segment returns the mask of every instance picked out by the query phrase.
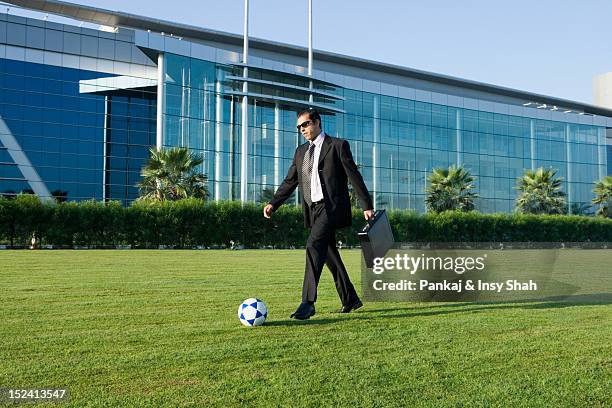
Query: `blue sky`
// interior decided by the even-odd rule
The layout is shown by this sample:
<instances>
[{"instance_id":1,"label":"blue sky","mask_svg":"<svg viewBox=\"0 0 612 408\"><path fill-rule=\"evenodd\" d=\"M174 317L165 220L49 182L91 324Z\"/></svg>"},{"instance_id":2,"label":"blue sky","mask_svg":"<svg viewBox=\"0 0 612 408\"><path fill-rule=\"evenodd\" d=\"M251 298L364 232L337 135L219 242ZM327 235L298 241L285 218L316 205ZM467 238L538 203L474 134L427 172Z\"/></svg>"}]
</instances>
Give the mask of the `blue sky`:
<instances>
[{"instance_id":1,"label":"blue sky","mask_svg":"<svg viewBox=\"0 0 612 408\"><path fill-rule=\"evenodd\" d=\"M612 0L587 0L580 2L565 0L514 0L510 1L484 0L438 0L420 1L380 0L376 1L356 0L314 0L314 48L459 77L592 104L592 77L612 70ZM119 0L78 0L73 2L230 32L242 34L243 0L175 0L171 1ZM250 36L307 46L307 0L250 0Z\"/></svg>"}]
</instances>

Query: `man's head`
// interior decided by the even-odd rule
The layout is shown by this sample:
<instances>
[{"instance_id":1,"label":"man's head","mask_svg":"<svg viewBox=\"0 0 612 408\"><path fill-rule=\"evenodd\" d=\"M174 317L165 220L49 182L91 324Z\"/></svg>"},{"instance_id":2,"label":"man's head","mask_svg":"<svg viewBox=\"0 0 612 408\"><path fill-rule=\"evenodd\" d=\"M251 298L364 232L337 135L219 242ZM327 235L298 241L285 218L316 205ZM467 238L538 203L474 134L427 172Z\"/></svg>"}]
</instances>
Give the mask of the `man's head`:
<instances>
[{"instance_id":1,"label":"man's head","mask_svg":"<svg viewBox=\"0 0 612 408\"><path fill-rule=\"evenodd\" d=\"M309 108L302 111L298 113L297 126L298 129L304 137L306 139L309 141L313 141L318 137L321 132L321 118L319 112L313 108Z\"/></svg>"}]
</instances>

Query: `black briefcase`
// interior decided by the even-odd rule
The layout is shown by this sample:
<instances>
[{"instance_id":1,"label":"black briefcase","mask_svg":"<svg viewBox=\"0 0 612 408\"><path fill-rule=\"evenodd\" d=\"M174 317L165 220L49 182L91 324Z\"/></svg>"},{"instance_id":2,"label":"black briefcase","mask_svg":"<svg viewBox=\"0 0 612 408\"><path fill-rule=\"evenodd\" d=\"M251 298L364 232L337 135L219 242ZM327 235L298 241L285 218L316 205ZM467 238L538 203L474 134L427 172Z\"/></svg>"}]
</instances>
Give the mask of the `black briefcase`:
<instances>
[{"instance_id":1,"label":"black briefcase","mask_svg":"<svg viewBox=\"0 0 612 408\"><path fill-rule=\"evenodd\" d=\"M362 251L365 262L367 268L373 268L374 258L380 257L384 257L389 249L393 247L395 243L390 224L385 210L376 210L373 219L369 220L362 230L358 234L359 240L361 244Z\"/></svg>"}]
</instances>

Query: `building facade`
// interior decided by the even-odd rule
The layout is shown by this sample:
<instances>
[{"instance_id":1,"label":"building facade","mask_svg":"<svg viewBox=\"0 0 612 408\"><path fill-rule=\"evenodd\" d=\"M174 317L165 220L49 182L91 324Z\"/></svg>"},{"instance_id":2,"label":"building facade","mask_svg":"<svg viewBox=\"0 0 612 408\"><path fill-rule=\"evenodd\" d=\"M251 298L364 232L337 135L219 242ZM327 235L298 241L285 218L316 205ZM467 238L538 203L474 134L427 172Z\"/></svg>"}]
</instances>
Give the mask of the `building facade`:
<instances>
[{"instance_id":1,"label":"building facade","mask_svg":"<svg viewBox=\"0 0 612 408\"><path fill-rule=\"evenodd\" d=\"M212 199L241 199L241 187L246 184L248 201L266 202L285 176L296 147L304 141L296 130L295 112L312 105L322 112L325 133L350 140L352 152L378 207L412 209L423 213L427 178L433 168L461 164L477 177L477 209L483 212L508 212L514 208L516 178L526 169L553 167L564 180L564 190L574 208L591 203L593 182L612 172L612 111L600 107L324 52L314 52L315 68L312 76L306 75L307 53L304 48L251 39L247 74L245 78L241 36L60 2L23 0L10 2L30 9L103 25L101 30L0 13L0 193L11 194L30 190L41 196L55 196L73 200L94 199L119 200L127 205L139 195L136 185L150 146L185 146L204 155L201 171L208 175ZM245 81L248 85L248 125L246 151L242 151L242 104ZM247 160L246 172L242 174L242 158Z\"/></svg>"}]
</instances>

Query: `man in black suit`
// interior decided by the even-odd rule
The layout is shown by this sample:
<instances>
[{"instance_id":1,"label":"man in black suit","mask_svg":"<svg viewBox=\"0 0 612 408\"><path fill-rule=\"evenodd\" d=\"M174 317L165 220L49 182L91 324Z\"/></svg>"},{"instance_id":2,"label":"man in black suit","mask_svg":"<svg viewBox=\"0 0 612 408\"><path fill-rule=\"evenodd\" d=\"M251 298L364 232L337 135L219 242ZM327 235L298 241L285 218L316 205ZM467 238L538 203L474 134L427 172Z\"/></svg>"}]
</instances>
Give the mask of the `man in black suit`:
<instances>
[{"instance_id":1,"label":"man in black suit","mask_svg":"<svg viewBox=\"0 0 612 408\"><path fill-rule=\"evenodd\" d=\"M297 148L287 175L270 202L263 211L265 217L270 218L273 212L285 202L299 185L301 189L304 220L305 226L311 229L306 245L306 263L302 294L302 302L291 317L302 320L308 319L315 314L314 304L317 298L317 287L324 264L328 266L333 276L342 304L341 313L348 313L363 306L351 282L336 246L335 230L352 224L351 206L347 182L350 182L359 199L366 221L373 217L373 207L371 197L354 161L347 141L329 136L322 131L320 114L315 109L307 109L298 114L297 127L307 141Z\"/></svg>"}]
</instances>

